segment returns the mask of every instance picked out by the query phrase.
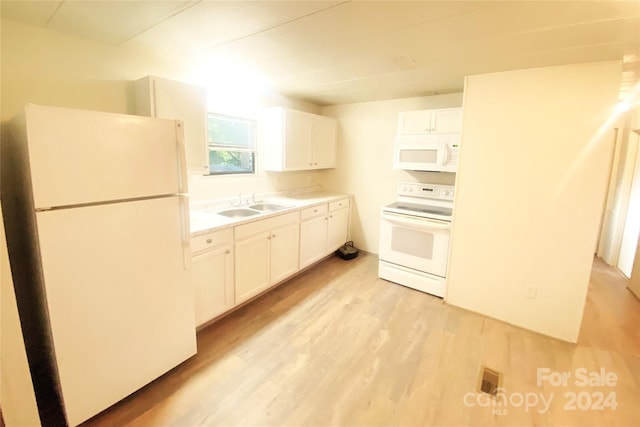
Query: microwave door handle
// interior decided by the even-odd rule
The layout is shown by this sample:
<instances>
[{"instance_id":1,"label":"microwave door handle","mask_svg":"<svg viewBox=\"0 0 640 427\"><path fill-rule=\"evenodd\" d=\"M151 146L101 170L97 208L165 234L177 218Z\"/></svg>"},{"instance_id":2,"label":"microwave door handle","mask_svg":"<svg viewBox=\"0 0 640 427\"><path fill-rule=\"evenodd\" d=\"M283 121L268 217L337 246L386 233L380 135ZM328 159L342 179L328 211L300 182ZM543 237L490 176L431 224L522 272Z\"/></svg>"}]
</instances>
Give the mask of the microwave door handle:
<instances>
[{"instance_id":1,"label":"microwave door handle","mask_svg":"<svg viewBox=\"0 0 640 427\"><path fill-rule=\"evenodd\" d=\"M442 163L441 163L443 166L447 165L447 164L449 160L449 149L448 144L443 144L442 155Z\"/></svg>"}]
</instances>

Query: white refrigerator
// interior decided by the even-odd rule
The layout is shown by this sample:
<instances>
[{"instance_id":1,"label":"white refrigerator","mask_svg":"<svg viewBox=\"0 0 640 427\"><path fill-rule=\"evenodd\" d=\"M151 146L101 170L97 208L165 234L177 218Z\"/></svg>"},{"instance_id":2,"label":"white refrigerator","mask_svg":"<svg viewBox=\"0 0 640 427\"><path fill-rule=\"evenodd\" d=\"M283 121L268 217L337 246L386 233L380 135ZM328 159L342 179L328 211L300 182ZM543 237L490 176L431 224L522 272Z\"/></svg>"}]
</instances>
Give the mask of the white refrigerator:
<instances>
[{"instance_id":1,"label":"white refrigerator","mask_svg":"<svg viewBox=\"0 0 640 427\"><path fill-rule=\"evenodd\" d=\"M150 382L196 353L193 295L187 275L190 261L187 184L181 121L42 106L27 105L23 115L11 122L9 138L3 136L2 159L2 192L9 253L21 321L41 419L60 408L69 425L79 424ZM40 375L52 378L50 387L38 385Z\"/></svg>"}]
</instances>

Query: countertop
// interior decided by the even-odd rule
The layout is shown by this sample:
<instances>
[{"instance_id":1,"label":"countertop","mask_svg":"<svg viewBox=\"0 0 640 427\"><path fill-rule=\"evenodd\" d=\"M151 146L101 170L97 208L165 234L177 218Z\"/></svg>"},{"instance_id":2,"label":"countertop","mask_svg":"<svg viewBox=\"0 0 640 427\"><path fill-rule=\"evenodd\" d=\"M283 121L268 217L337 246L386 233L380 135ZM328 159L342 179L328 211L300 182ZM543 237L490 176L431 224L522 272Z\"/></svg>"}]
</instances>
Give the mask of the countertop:
<instances>
[{"instance_id":1,"label":"countertop","mask_svg":"<svg viewBox=\"0 0 640 427\"><path fill-rule=\"evenodd\" d=\"M278 195L270 197L257 197L255 202L275 203L289 206L287 208L275 211L265 212L248 217L238 218L230 218L214 213L217 211L234 208L247 207L249 206L245 203L239 206L230 206L230 202L228 199L222 200L214 200L207 202L203 202L196 204L190 206L190 230L192 237L223 229L261 220L286 213L292 212L306 208L350 197L348 194L337 193L322 191L316 191L314 192L307 192L298 194Z\"/></svg>"}]
</instances>

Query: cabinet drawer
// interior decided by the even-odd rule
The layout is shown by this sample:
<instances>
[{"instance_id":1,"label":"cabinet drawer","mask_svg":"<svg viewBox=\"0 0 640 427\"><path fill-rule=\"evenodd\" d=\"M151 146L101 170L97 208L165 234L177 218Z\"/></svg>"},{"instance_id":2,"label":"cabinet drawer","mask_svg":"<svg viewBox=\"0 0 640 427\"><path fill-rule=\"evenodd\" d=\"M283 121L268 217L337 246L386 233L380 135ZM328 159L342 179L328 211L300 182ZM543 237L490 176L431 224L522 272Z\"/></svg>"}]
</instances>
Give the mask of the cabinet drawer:
<instances>
[{"instance_id":1,"label":"cabinet drawer","mask_svg":"<svg viewBox=\"0 0 640 427\"><path fill-rule=\"evenodd\" d=\"M332 202L329 205L329 211L333 211L344 208L348 208L350 204L350 202L348 198L347 198Z\"/></svg>"},{"instance_id":2,"label":"cabinet drawer","mask_svg":"<svg viewBox=\"0 0 640 427\"><path fill-rule=\"evenodd\" d=\"M278 215L271 218L260 220L246 224L240 225L235 227L235 236L236 240L245 238L253 235L272 230L279 227L298 222L299 220L299 214L297 211L289 213Z\"/></svg>"},{"instance_id":3,"label":"cabinet drawer","mask_svg":"<svg viewBox=\"0 0 640 427\"><path fill-rule=\"evenodd\" d=\"M301 220L303 221L307 219L322 215L323 214L327 213L328 209L328 205L326 204L322 204L324 205L320 205L303 209L301 212Z\"/></svg>"},{"instance_id":4,"label":"cabinet drawer","mask_svg":"<svg viewBox=\"0 0 640 427\"><path fill-rule=\"evenodd\" d=\"M191 245L191 249L192 253L196 253L205 250L209 248L213 248L221 244L229 242L233 242L233 230L231 228L223 230L217 231L201 235L192 237L190 241Z\"/></svg>"}]
</instances>

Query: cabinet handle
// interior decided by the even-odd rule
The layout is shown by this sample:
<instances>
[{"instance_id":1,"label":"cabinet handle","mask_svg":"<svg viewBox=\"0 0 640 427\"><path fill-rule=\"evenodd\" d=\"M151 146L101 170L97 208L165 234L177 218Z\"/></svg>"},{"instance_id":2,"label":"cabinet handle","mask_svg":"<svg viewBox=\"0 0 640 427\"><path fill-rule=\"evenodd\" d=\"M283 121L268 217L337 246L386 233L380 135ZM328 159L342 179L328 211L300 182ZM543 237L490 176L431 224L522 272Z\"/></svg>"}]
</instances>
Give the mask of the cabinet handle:
<instances>
[{"instance_id":1,"label":"cabinet handle","mask_svg":"<svg viewBox=\"0 0 640 427\"><path fill-rule=\"evenodd\" d=\"M329 218L333 218L333 215L330 215Z\"/></svg>"},{"instance_id":2,"label":"cabinet handle","mask_svg":"<svg viewBox=\"0 0 640 427\"><path fill-rule=\"evenodd\" d=\"M277 236L274 234L270 237L274 238Z\"/></svg>"},{"instance_id":3,"label":"cabinet handle","mask_svg":"<svg viewBox=\"0 0 640 427\"><path fill-rule=\"evenodd\" d=\"M269 241L272 237L273 236L268 236L267 238Z\"/></svg>"},{"instance_id":4,"label":"cabinet handle","mask_svg":"<svg viewBox=\"0 0 640 427\"><path fill-rule=\"evenodd\" d=\"M209 244L212 243L212 239L207 239L206 242L207 243Z\"/></svg>"},{"instance_id":5,"label":"cabinet handle","mask_svg":"<svg viewBox=\"0 0 640 427\"><path fill-rule=\"evenodd\" d=\"M225 252L226 255L227 253L227 255L231 253L231 252L228 248Z\"/></svg>"}]
</instances>

